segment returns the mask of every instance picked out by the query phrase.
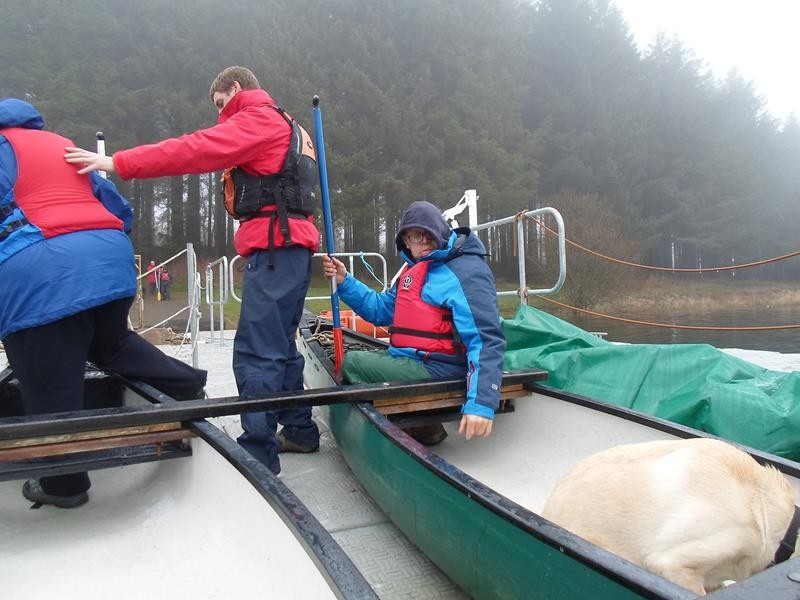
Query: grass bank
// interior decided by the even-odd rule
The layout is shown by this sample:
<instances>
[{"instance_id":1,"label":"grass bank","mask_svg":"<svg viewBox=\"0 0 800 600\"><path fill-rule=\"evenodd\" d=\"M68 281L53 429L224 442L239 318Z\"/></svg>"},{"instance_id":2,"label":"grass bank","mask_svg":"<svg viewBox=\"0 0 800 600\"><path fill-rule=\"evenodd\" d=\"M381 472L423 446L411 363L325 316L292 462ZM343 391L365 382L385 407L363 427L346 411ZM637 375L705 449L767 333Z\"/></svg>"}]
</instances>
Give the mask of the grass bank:
<instances>
[{"instance_id":1,"label":"grass bank","mask_svg":"<svg viewBox=\"0 0 800 600\"><path fill-rule=\"evenodd\" d=\"M666 313L682 312L700 313L731 309L758 309L767 310L780 307L800 308L800 286L791 286L782 282L744 281L730 282L698 281L694 282L680 281L671 281L667 278L652 278L635 289L626 289L591 308L609 314L635 314L640 311L646 312L659 311ZM324 296L325 300L311 300L306 303L307 308L315 312L330 310L329 286L322 281L313 280L308 296ZM519 305L518 299L513 296L499 298L501 316L508 318L514 315ZM235 328L240 312L240 303L230 300L225 307L226 324ZM532 297L529 304L548 310L552 305ZM498 288L504 290L513 289L515 284L511 282L498 282ZM569 304L563 293L554 298Z\"/></svg>"},{"instance_id":2,"label":"grass bank","mask_svg":"<svg viewBox=\"0 0 800 600\"><path fill-rule=\"evenodd\" d=\"M646 280L645 284L633 290L624 290L594 307L599 310L622 309L633 311L640 310L661 310L665 312L708 312L731 309L757 309L768 310L773 308L800 307L800 286L789 284L785 282L771 282L747 280L731 281L676 281L665 278L655 278Z\"/></svg>"}]
</instances>

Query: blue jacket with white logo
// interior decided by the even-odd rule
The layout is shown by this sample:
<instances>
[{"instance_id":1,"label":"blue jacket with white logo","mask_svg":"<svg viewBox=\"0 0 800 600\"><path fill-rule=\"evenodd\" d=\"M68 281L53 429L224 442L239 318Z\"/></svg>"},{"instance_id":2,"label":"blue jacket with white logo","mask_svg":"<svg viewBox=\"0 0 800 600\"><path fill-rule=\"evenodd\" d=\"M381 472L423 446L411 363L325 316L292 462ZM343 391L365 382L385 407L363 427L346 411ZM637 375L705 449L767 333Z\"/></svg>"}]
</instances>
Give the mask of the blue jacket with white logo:
<instances>
[{"instance_id":1,"label":"blue jacket with white logo","mask_svg":"<svg viewBox=\"0 0 800 600\"><path fill-rule=\"evenodd\" d=\"M452 230L434 205L424 201L413 202L402 218L396 243L401 256L409 265L416 264L402 238L402 232L411 228L425 229L439 241L439 248L419 260L431 261L420 298L428 304L449 309L453 316L453 325L466 349L466 365L463 359L445 355L428 355L423 359L418 349L390 346L389 352L392 356L419 359L434 377L454 377L466 375L468 390L462 413L492 418L499 403L499 389L501 384L505 339L501 328L494 278L485 258L486 250L481 240L467 228ZM389 325L393 322L396 297L396 286L383 293L377 293L348 273L347 277L338 288L341 298L361 316L376 325Z\"/></svg>"}]
</instances>

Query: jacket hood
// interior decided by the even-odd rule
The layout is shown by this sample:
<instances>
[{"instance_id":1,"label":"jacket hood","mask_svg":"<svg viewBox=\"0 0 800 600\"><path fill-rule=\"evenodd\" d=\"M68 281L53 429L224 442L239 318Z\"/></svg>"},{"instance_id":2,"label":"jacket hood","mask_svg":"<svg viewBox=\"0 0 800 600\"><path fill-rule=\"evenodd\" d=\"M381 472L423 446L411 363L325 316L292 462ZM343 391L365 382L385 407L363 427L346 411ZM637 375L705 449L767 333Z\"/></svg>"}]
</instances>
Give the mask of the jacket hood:
<instances>
[{"instance_id":1,"label":"jacket hood","mask_svg":"<svg viewBox=\"0 0 800 600\"><path fill-rule=\"evenodd\" d=\"M36 108L29 103L15 98L6 98L0 101L0 127L20 127L30 129L43 129L44 125L43 118Z\"/></svg>"},{"instance_id":2,"label":"jacket hood","mask_svg":"<svg viewBox=\"0 0 800 600\"><path fill-rule=\"evenodd\" d=\"M402 237L405 231L412 228L422 229L434 236L438 249L444 249L448 244L452 231L438 208L430 202L424 201L415 201L407 208L402 217L396 238L396 247L401 254L408 249ZM406 252L406 256L410 256L410 253Z\"/></svg>"},{"instance_id":3,"label":"jacket hood","mask_svg":"<svg viewBox=\"0 0 800 600\"><path fill-rule=\"evenodd\" d=\"M264 89L249 89L240 91L234 95L219 115L218 123L224 122L233 115L246 108L253 106L260 106L264 105L277 106L275 101Z\"/></svg>"}]
</instances>

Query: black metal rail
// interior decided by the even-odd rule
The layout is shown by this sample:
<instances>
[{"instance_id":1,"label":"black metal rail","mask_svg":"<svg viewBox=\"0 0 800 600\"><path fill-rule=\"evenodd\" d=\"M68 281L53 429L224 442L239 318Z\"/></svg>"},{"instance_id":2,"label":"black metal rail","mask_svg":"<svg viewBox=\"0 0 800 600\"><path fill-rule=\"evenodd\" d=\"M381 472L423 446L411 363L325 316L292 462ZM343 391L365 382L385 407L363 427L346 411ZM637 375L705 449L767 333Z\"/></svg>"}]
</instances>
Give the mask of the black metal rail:
<instances>
[{"instance_id":1,"label":"black metal rail","mask_svg":"<svg viewBox=\"0 0 800 600\"><path fill-rule=\"evenodd\" d=\"M165 401L147 406L127 406L103 409L57 413L0 419L0 441L36 436L63 434L160 423L190 420L236 414L261 410L273 410L307 406L319 406L346 403L358 403L417 396L465 392L466 384L464 379L453 380L426 380L386 384L369 384L298 391L256 399L241 400L236 396L211 399L182 401L178 403L170 402L166 395L152 399ZM529 386L547 378L546 372L538 370L516 372L504 375L502 384Z\"/></svg>"}]
</instances>

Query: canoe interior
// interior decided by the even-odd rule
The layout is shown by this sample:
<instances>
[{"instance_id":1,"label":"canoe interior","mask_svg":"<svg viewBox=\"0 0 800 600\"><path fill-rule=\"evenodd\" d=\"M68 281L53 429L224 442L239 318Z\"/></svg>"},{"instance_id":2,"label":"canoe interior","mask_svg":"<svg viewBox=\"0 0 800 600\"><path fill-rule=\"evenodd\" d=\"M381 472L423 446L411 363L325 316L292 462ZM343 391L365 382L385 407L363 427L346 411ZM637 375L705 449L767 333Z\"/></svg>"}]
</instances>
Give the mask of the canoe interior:
<instances>
[{"instance_id":1,"label":"canoe interior","mask_svg":"<svg viewBox=\"0 0 800 600\"><path fill-rule=\"evenodd\" d=\"M8 598L82 597L100 599L158 597L212 598L261 597L326 598L335 597L322 574L280 517L268 507L259 493L217 452L201 439L192 439L192 457L94 471L89 503L80 508L67 510L44 506L35 511L21 495L21 481L0 482L0 579Z\"/></svg>"},{"instance_id":2,"label":"canoe interior","mask_svg":"<svg viewBox=\"0 0 800 600\"><path fill-rule=\"evenodd\" d=\"M540 512L558 480L580 460L596 452L621 444L646 442L684 437L680 428L671 433L584 406L534 392L527 397L515 400L515 413L497 416L493 432L489 438L467 443L463 437L457 435L457 424L445 424L450 436L434 449L437 454L466 473L533 512ZM795 470L784 470L784 474L800 495L800 483Z\"/></svg>"}]
</instances>

